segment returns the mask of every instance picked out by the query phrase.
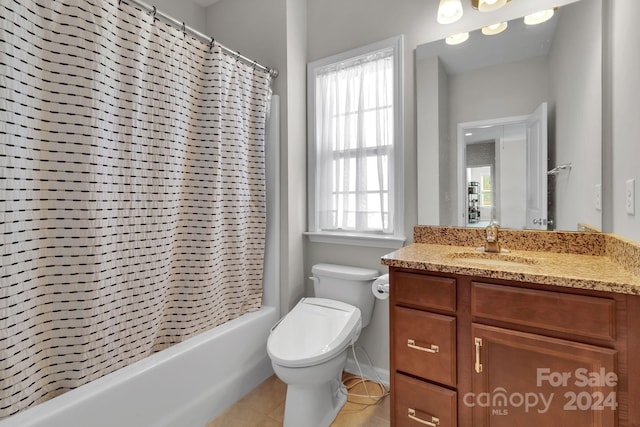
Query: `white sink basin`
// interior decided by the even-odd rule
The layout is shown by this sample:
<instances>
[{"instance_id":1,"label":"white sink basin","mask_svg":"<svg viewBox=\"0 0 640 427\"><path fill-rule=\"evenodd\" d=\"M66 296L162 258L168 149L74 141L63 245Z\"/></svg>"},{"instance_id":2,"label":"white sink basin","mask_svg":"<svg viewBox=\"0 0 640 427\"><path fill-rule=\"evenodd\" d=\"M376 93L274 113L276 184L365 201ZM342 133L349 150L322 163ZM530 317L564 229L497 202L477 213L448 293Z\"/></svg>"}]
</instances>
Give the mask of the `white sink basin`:
<instances>
[{"instance_id":1,"label":"white sink basin","mask_svg":"<svg viewBox=\"0 0 640 427\"><path fill-rule=\"evenodd\" d=\"M521 266L528 265L534 265L538 263L536 259L501 253L488 253L484 252L480 253L458 252L447 255L451 258L468 263L485 265L510 267L521 265Z\"/></svg>"}]
</instances>

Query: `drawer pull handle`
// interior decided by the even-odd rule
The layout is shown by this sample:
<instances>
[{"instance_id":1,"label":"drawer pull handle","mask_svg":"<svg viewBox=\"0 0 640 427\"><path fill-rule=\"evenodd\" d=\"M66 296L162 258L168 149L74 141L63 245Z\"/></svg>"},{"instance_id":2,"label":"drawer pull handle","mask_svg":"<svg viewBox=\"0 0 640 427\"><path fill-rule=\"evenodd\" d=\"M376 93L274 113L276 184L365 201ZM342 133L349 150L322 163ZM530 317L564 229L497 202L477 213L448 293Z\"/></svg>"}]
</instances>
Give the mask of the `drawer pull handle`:
<instances>
[{"instance_id":1,"label":"drawer pull handle","mask_svg":"<svg viewBox=\"0 0 640 427\"><path fill-rule=\"evenodd\" d=\"M482 364L480 362L480 354L482 343L482 338L475 337L474 344L475 342L475 369L476 373L481 373L483 368Z\"/></svg>"},{"instance_id":2,"label":"drawer pull handle","mask_svg":"<svg viewBox=\"0 0 640 427\"><path fill-rule=\"evenodd\" d=\"M407 344L408 347L413 349L422 351L430 353L438 353L439 351L439 346L433 344L428 348L416 345L415 340L411 339L408 339Z\"/></svg>"},{"instance_id":3,"label":"drawer pull handle","mask_svg":"<svg viewBox=\"0 0 640 427\"><path fill-rule=\"evenodd\" d=\"M437 427L439 424L439 418L432 416L431 417L431 421L424 420L416 416L416 412L413 408L408 408L408 418L424 425L430 426L433 427Z\"/></svg>"}]
</instances>

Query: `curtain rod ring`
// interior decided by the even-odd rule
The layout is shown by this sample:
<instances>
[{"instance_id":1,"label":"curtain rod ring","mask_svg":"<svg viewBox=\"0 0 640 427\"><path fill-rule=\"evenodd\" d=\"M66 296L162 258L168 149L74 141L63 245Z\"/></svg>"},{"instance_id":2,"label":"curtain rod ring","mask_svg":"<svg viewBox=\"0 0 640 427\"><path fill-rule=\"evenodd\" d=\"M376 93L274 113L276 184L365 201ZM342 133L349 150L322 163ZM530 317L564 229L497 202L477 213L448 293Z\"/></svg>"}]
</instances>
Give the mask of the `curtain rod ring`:
<instances>
[{"instance_id":1,"label":"curtain rod ring","mask_svg":"<svg viewBox=\"0 0 640 427\"><path fill-rule=\"evenodd\" d=\"M183 22L182 25L181 29L184 34L186 34L186 29L185 22Z\"/></svg>"},{"instance_id":2,"label":"curtain rod ring","mask_svg":"<svg viewBox=\"0 0 640 427\"><path fill-rule=\"evenodd\" d=\"M157 12L157 8L154 4L153 9L153 10L151 14L155 22Z\"/></svg>"},{"instance_id":3,"label":"curtain rod ring","mask_svg":"<svg viewBox=\"0 0 640 427\"><path fill-rule=\"evenodd\" d=\"M215 42L215 40L212 36L209 44L210 50L213 49Z\"/></svg>"}]
</instances>

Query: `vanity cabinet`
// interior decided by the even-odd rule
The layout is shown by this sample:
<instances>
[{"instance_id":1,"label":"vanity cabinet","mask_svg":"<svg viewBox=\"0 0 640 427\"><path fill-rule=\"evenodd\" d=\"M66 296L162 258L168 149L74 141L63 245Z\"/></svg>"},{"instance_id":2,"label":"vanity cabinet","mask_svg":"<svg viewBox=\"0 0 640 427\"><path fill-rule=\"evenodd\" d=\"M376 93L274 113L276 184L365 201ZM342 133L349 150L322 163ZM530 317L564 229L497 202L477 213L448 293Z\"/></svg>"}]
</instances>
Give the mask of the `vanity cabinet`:
<instances>
[{"instance_id":1,"label":"vanity cabinet","mask_svg":"<svg viewBox=\"0 0 640 427\"><path fill-rule=\"evenodd\" d=\"M459 275L390 267L391 411L391 426L459 426L463 427L592 426L640 426L639 415L628 395L638 396L640 377L635 363L629 363L629 351L639 348L638 340L628 333L628 323L638 321L638 314L628 314L631 307L640 308L635 296Z\"/></svg>"}]
</instances>

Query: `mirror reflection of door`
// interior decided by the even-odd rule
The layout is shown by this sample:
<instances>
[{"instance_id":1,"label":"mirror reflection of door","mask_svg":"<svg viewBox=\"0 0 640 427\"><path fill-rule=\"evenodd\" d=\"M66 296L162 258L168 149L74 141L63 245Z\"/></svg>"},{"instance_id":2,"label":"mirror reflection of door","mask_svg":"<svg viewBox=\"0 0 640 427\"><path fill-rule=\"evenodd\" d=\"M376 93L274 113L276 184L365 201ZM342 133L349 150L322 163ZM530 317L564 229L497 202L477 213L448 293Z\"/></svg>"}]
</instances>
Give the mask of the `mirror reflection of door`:
<instances>
[{"instance_id":1,"label":"mirror reflection of door","mask_svg":"<svg viewBox=\"0 0 640 427\"><path fill-rule=\"evenodd\" d=\"M459 148L463 154L458 168L463 176L461 193L465 196L460 202L460 224L469 227L486 227L491 219L497 220L501 227L517 229L529 228L547 229L547 175L546 102L528 116L511 117L459 124ZM546 220L534 223L535 218Z\"/></svg>"},{"instance_id":2,"label":"mirror reflection of door","mask_svg":"<svg viewBox=\"0 0 640 427\"><path fill-rule=\"evenodd\" d=\"M547 153L548 149L547 144L547 104L543 103L530 115L526 123L527 141L527 201L526 224L525 228L546 230L548 226L547 209L548 211L547 201L548 197L547 188Z\"/></svg>"}]
</instances>

